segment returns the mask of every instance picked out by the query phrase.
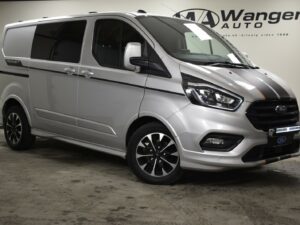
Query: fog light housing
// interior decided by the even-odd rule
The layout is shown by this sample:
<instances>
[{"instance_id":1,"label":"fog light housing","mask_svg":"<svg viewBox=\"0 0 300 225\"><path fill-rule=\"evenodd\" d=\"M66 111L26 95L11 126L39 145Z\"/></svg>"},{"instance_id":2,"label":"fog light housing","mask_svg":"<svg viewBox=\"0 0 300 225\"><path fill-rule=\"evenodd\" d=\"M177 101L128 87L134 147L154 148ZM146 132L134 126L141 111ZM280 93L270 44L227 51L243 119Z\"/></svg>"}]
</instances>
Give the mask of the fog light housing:
<instances>
[{"instance_id":1,"label":"fog light housing","mask_svg":"<svg viewBox=\"0 0 300 225\"><path fill-rule=\"evenodd\" d=\"M204 137L200 143L200 145L203 150L212 151L227 152L232 150L243 140L243 136L230 134L214 133L210 133Z\"/></svg>"}]
</instances>

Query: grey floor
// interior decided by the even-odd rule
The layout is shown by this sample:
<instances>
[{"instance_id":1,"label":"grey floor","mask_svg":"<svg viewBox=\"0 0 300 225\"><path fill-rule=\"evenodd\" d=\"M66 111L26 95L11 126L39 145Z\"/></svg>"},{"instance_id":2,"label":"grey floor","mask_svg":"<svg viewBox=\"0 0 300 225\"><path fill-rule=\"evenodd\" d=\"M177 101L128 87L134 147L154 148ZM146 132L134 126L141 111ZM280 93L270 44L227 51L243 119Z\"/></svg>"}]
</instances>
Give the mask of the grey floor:
<instances>
[{"instance_id":1,"label":"grey floor","mask_svg":"<svg viewBox=\"0 0 300 225\"><path fill-rule=\"evenodd\" d=\"M158 224L167 225L171 224L194 225L199 224L204 225L211 224L230 225L257 224L270 225L300 225L300 158L291 159L273 164L257 170L228 172L222 173L187 172L185 176L178 184L171 186L156 186L144 184L137 180L128 169L125 162L121 159L86 149L52 140L38 140L34 149L24 152L14 152L8 149L3 137L3 131L0 129L0 225L19 225L72 224L76 225L93 224L128 224L143 225Z\"/></svg>"}]
</instances>

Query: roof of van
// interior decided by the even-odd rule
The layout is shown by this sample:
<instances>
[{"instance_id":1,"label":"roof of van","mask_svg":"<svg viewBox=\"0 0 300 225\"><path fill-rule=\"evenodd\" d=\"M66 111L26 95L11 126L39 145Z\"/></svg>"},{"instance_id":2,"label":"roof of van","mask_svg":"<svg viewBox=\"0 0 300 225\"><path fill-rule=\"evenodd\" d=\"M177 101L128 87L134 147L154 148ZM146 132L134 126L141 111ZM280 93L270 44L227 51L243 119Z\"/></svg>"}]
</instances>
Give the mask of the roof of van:
<instances>
[{"instance_id":1,"label":"roof of van","mask_svg":"<svg viewBox=\"0 0 300 225\"><path fill-rule=\"evenodd\" d=\"M101 15L121 16L131 17L144 16L156 16L153 14L144 13L137 11L139 12L131 12L127 13L123 12L104 12L106 13L100 12L91 12L84 14L72 15L68 16L50 17L46 17L30 20L22 21L20 21L13 23L8 24L4 27L8 28L21 26L32 25L42 22L51 21L56 21L67 19L77 18L88 17L93 17Z\"/></svg>"}]
</instances>

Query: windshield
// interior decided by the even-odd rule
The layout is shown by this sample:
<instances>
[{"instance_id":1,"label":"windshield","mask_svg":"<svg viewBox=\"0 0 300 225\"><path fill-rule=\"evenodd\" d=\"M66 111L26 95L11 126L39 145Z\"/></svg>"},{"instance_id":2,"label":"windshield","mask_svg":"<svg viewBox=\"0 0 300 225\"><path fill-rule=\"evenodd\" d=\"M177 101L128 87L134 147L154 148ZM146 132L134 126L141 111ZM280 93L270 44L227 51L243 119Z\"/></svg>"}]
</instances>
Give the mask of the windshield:
<instances>
[{"instance_id":1,"label":"windshield","mask_svg":"<svg viewBox=\"0 0 300 225\"><path fill-rule=\"evenodd\" d=\"M224 63L245 64L251 66L248 60L244 57L227 41L215 32L211 30L203 25L191 21L165 17L149 16L141 16L137 18L141 24L145 27L164 49L167 53L176 58L183 61L201 65L208 65L216 63Z\"/></svg>"}]
</instances>

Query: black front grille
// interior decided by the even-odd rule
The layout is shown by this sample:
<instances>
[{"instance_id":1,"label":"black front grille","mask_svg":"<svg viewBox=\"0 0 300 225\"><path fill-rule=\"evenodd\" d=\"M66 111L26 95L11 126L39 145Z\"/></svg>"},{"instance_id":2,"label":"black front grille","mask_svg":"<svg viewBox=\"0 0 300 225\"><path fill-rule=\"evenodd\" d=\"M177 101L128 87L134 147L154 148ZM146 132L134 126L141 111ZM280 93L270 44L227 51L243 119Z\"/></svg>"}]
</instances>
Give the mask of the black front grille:
<instances>
[{"instance_id":1,"label":"black front grille","mask_svg":"<svg viewBox=\"0 0 300 225\"><path fill-rule=\"evenodd\" d=\"M283 127L286 126L295 125L299 120L299 111L296 99L282 99L280 100L271 100L257 101L251 104L247 111L246 115L255 128L266 131L271 128ZM274 110L278 105L282 106L286 106L286 112L279 113Z\"/></svg>"}]
</instances>

